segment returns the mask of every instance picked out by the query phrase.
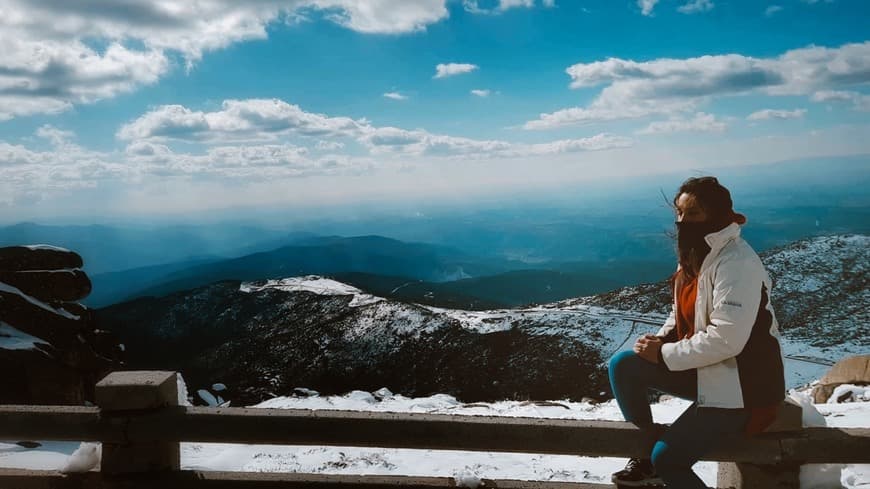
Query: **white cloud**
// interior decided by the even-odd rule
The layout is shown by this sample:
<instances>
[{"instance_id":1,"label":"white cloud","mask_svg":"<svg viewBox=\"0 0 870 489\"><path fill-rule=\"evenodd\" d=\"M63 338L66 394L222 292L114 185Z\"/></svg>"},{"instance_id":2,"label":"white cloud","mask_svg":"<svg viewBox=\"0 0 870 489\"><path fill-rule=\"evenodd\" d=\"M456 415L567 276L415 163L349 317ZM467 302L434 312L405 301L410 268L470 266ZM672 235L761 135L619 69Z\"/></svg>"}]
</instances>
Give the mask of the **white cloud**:
<instances>
[{"instance_id":1,"label":"white cloud","mask_svg":"<svg viewBox=\"0 0 870 489\"><path fill-rule=\"evenodd\" d=\"M488 89L474 89L470 91L471 94L480 97L488 97L491 93L492 92Z\"/></svg>"},{"instance_id":2,"label":"white cloud","mask_svg":"<svg viewBox=\"0 0 870 489\"><path fill-rule=\"evenodd\" d=\"M220 111L210 112L194 111L179 105L161 106L122 126L116 134L119 139L128 141L145 139L160 140L212 141L252 141L273 140L285 134L322 137L359 136L368 125L366 120L355 120L345 117L333 117L307 112L296 106L277 99L249 99L245 100L225 100Z\"/></svg>"},{"instance_id":3,"label":"white cloud","mask_svg":"<svg viewBox=\"0 0 870 489\"><path fill-rule=\"evenodd\" d=\"M571 125L579 125L630 119L638 119L654 115L671 114L693 110L696 104L689 100L638 101L633 104L622 103L617 100L599 97L588 107L577 107L564 109L551 113L541 113L538 119L528 121L522 126L529 130L542 130Z\"/></svg>"},{"instance_id":4,"label":"white cloud","mask_svg":"<svg viewBox=\"0 0 870 489\"><path fill-rule=\"evenodd\" d=\"M189 69L207 51L220 49L237 42L267 38L267 26L301 12L321 15L349 29L364 33L397 34L419 31L449 16L444 0L257 0L247 2L228 0L210 0L183 2L164 0L139 1L95 0L73 2L42 0L0 0L0 103L0 120L38 113L56 113L70 109L74 104L85 104L116 96L156 82L171 69L171 54L181 54Z\"/></svg>"},{"instance_id":5,"label":"white cloud","mask_svg":"<svg viewBox=\"0 0 870 489\"><path fill-rule=\"evenodd\" d=\"M476 14L487 14L500 13L513 8L533 8L536 4L535 0L499 0L496 6L490 8L480 7L480 0L463 0L463 6L466 11ZM555 0L541 0L541 5L546 8L551 8L555 6Z\"/></svg>"},{"instance_id":6,"label":"white cloud","mask_svg":"<svg viewBox=\"0 0 870 489\"><path fill-rule=\"evenodd\" d=\"M448 63L446 64L438 64L436 67L436 73L434 78L443 78L456 75L469 73L480 68L476 64L460 63Z\"/></svg>"},{"instance_id":7,"label":"white cloud","mask_svg":"<svg viewBox=\"0 0 870 489\"><path fill-rule=\"evenodd\" d=\"M557 140L552 142L527 145L520 145L514 150L521 155L546 155L584 151L597 151L622 148L626 148L633 145L633 141L629 138L603 133L586 138Z\"/></svg>"},{"instance_id":8,"label":"white cloud","mask_svg":"<svg viewBox=\"0 0 870 489\"><path fill-rule=\"evenodd\" d=\"M654 9L659 0L638 0L637 3L638 7L642 9L641 10L642 15L648 16L652 15Z\"/></svg>"},{"instance_id":9,"label":"white cloud","mask_svg":"<svg viewBox=\"0 0 870 489\"><path fill-rule=\"evenodd\" d=\"M760 120L783 119L792 119L803 118L807 112L806 109L785 110L766 109L754 112L747 117L747 120L756 121Z\"/></svg>"},{"instance_id":10,"label":"white cloud","mask_svg":"<svg viewBox=\"0 0 870 489\"><path fill-rule=\"evenodd\" d=\"M864 111L870 111L870 95L866 95L855 91L841 91L825 90L813 93L812 100L816 102L825 102L829 101L848 102L852 104L853 110Z\"/></svg>"},{"instance_id":11,"label":"white cloud","mask_svg":"<svg viewBox=\"0 0 870 489\"><path fill-rule=\"evenodd\" d=\"M134 170L127 166L114 161L110 155L85 149L65 141L61 145L48 151L35 151L20 145L13 145L0 140L0 181L9 193L31 193L37 191L65 191L70 189L94 187L100 181L123 178L132 174ZM43 132L43 137L56 135L51 128Z\"/></svg>"},{"instance_id":12,"label":"white cloud","mask_svg":"<svg viewBox=\"0 0 870 489\"><path fill-rule=\"evenodd\" d=\"M638 134L655 134L685 132L723 132L727 127L726 123L716 119L714 115L701 112L697 112L692 119L681 118L677 117L664 121L655 121L651 123L645 128L639 131Z\"/></svg>"},{"instance_id":13,"label":"white cloud","mask_svg":"<svg viewBox=\"0 0 870 489\"><path fill-rule=\"evenodd\" d=\"M54 146L62 146L66 144L75 137L75 134L71 131L59 129L49 124L45 124L37 129L35 133L36 136L49 141Z\"/></svg>"},{"instance_id":14,"label":"white cloud","mask_svg":"<svg viewBox=\"0 0 870 489\"><path fill-rule=\"evenodd\" d=\"M345 144L341 142L337 141L329 141L321 140L317 142L315 147L317 150L324 151L332 151L344 148Z\"/></svg>"},{"instance_id":15,"label":"white cloud","mask_svg":"<svg viewBox=\"0 0 870 489\"><path fill-rule=\"evenodd\" d=\"M765 16L770 17L779 12L783 10L783 7L778 5L771 5L766 8L764 14L765 12Z\"/></svg>"},{"instance_id":16,"label":"white cloud","mask_svg":"<svg viewBox=\"0 0 870 489\"><path fill-rule=\"evenodd\" d=\"M368 145L373 154L384 154L388 153L421 156L446 157L462 157L480 159L540 156L583 151L596 151L629 147L632 143L631 139L607 134L600 134L587 138L561 140L537 144L515 143L497 140L479 140L467 138L433 134L422 130L409 131L393 127L383 127L372 130L362 141Z\"/></svg>"},{"instance_id":17,"label":"white cloud","mask_svg":"<svg viewBox=\"0 0 870 489\"><path fill-rule=\"evenodd\" d=\"M5 30L0 19L0 49L4 54L0 58L0 120L7 120L13 117L41 113L57 113L68 109L74 104L89 103L133 90L141 86L154 83L169 70L169 61L163 53L157 50L131 50L117 43L112 43L100 53L78 41L43 40L35 41L17 37Z\"/></svg>"},{"instance_id":18,"label":"white cloud","mask_svg":"<svg viewBox=\"0 0 870 489\"><path fill-rule=\"evenodd\" d=\"M679 13L689 14L703 12L711 10L714 8L714 3L710 0L692 0L687 3L681 6L677 9Z\"/></svg>"},{"instance_id":19,"label":"white cloud","mask_svg":"<svg viewBox=\"0 0 870 489\"><path fill-rule=\"evenodd\" d=\"M413 1L399 0L307 0L303 1L297 0L301 7L309 6L335 12L329 18L339 24L359 32L383 34L397 34L424 30L426 26L447 18L449 14L444 0L417 0Z\"/></svg>"},{"instance_id":20,"label":"white cloud","mask_svg":"<svg viewBox=\"0 0 870 489\"><path fill-rule=\"evenodd\" d=\"M810 47L792 50L774 58L756 58L733 54L680 59L665 58L642 62L612 58L602 61L577 64L565 69L572 80L571 88L605 86L588 106L563 109L552 113L541 114L539 118L525 123L525 129L546 129L567 125L646 117L655 114L669 115L697 110L698 106L716 97L757 93L769 95L807 95L819 90L870 83L870 42L843 45L838 48Z\"/></svg>"},{"instance_id":21,"label":"white cloud","mask_svg":"<svg viewBox=\"0 0 870 489\"><path fill-rule=\"evenodd\" d=\"M407 98L409 97L398 92L388 92L383 94L383 97L395 100L399 100L400 101L409 99Z\"/></svg>"},{"instance_id":22,"label":"white cloud","mask_svg":"<svg viewBox=\"0 0 870 489\"><path fill-rule=\"evenodd\" d=\"M165 157L168 148L163 144L175 141L211 144L277 142L290 137L313 137L318 139L310 145L321 152L344 148L343 140L354 140L374 155L390 154L441 157L469 156L474 158L513 157L577 151L590 151L625 147L631 144L630 139L604 134L588 138L572 139L534 145L497 140L483 140L430 133L422 129L409 130L395 127L375 127L366 119L353 119L306 112L297 106L275 99L252 99L248 100L230 100L223 102L221 110L211 112L195 111L183 106L175 105L159 107L124 125L117 132L117 138L129 142L127 155L151 158ZM186 158L186 162L203 160ZM239 161L253 159L249 155Z\"/></svg>"}]
</instances>

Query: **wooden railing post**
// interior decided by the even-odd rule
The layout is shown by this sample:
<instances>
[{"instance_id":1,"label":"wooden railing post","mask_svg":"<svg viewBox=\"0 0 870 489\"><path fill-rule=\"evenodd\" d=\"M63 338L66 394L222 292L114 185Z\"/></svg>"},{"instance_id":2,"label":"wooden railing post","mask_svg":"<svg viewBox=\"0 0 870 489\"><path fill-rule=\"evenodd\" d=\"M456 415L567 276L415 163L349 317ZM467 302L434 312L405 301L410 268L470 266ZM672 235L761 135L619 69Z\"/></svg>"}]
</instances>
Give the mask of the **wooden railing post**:
<instances>
[{"instance_id":1,"label":"wooden railing post","mask_svg":"<svg viewBox=\"0 0 870 489\"><path fill-rule=\"evenodd\" d=\"M178 397L177 376L175 372L150 371L122 371L109 374L96 385L95 397L103 417L117 419L126 425L126 420L143 411L159 409L172 406L179 406ZM171 470L175 471L180 470L180 446L178 442L138 442L129 439L123 443L102 443L101 472L108 474L122 474Z\"/></svg>"},{"instance_id":2,"label":"wooden railing post","mask_svg":"<svg viewBox=\"0 0 870 489\"><path fill-rule=\"evenodd\" d=\"M717 487L721 489L752 489L756 488L775 489L799 488L800 464L792 462L780 462L772 461L768 464L719 462ZM802 429L802 412L801 407L789 399L781 404L775 421L765 432L789 431Z\"/></svg>"}]
</instances>

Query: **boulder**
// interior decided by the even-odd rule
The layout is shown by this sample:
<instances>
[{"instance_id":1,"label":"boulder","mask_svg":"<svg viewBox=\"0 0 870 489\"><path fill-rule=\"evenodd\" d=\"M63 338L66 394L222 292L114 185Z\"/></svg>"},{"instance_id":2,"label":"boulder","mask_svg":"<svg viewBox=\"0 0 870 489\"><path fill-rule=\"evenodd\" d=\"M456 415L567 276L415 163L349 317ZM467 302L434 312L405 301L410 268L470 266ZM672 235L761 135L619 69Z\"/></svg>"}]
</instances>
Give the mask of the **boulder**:
<instances>
[{"instance_id":1,"label":"boulder","mask_svg":"<svg viewBox=\"0 0 870 489\"><path fill-rule=\"evenodd\" d=\"M75 252L51 246L37 245L0 248L0 371L6 373L0 381L0 404L80 405L94 400L94 387L97 381L108 373L121 368L123 349L111 332L98 329L91 310L75 301L86 297L91 289L91 281L81 269L83 259Z\"/></svg>"},{"instance_id":2,"label":"boulder","mask_svg":"<svg viewBox=\"0 0 870 489\"><path fill-rule=\"evenodd\" d=\"M814 388L812 393L814 401L816 404L825 403L834 391L837 386L844 384L866 385L870 383L870 355L859 355L846 358L836 363Z\"/></svg>"}]
</instances>

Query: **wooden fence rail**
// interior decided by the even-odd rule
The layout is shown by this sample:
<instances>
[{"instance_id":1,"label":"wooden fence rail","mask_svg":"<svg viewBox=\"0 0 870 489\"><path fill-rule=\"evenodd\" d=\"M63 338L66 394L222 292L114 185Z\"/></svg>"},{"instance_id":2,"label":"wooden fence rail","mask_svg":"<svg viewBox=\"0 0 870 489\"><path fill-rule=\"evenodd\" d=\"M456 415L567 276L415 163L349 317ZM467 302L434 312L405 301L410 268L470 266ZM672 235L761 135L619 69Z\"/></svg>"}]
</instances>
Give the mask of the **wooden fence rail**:
<instances>
[{"instance_id":1,"label":"wooden fence rail","mask_svg":"<svg viewBox=\"0 0 870 489\"><path fill-rule=\"evenodd\" d=\"M169 372L115 372L97 385L97 407L43 406L0 406L0 439L98 441L103 443L102 471L68 476L51 472L0 470L0 487L39 488L214 487L264 488L279 487L448 487L454 485L453 478L425 477L239 473L180 471L179 442L244 443L461 450L620 457L641 456L636 427L622 422L436 414L311 410L178 407L175 373ZM870 429L800 428L800 408L786 406L781 414L780 430L752 437L733 439L703 459L720 462L719 487L796 487L800 465L808 463L870 463ZM603 488L609 485L496 480L486 482L489 487L544 488Z\"/></svg>"}]
</instances>

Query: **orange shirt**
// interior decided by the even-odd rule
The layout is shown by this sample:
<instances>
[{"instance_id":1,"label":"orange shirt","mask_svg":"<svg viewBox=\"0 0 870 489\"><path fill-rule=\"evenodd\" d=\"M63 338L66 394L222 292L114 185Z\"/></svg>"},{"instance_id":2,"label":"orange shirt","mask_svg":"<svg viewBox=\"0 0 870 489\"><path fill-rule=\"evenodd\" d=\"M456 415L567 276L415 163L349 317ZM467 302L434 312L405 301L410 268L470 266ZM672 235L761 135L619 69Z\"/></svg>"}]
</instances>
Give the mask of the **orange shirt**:
<instances>
[{"instance_id":1,"label":"orange shirt","mask_svg":"<svg viewBox=\"0 0 870 489\"><path fill-rule=\"evenodd\" d=\"M690 279L682 281L680 290L677 291L677 310L676 319L677 341L690 338L694 333L694 306L697 296L697 276ZM775 420L778 404L773 406L755 407L750 409L750 417L745 428L745 434L751 435L763 432Z\"/></svg>"},{"instance_id":2,"label":"orange shirt","mask_svg":"<svg viewBox=\"0 0 870 489\"><path fill-rule=\"evenodd\" d=\"M677 337L678 341L683 339L690 338L694 332L694 306L697 296L697 277L694 277L689 280L683 280L681 289L678 292L677 297L678 301L677 306L677 315L676 319Z\"/></svg>"}]
</instances>

